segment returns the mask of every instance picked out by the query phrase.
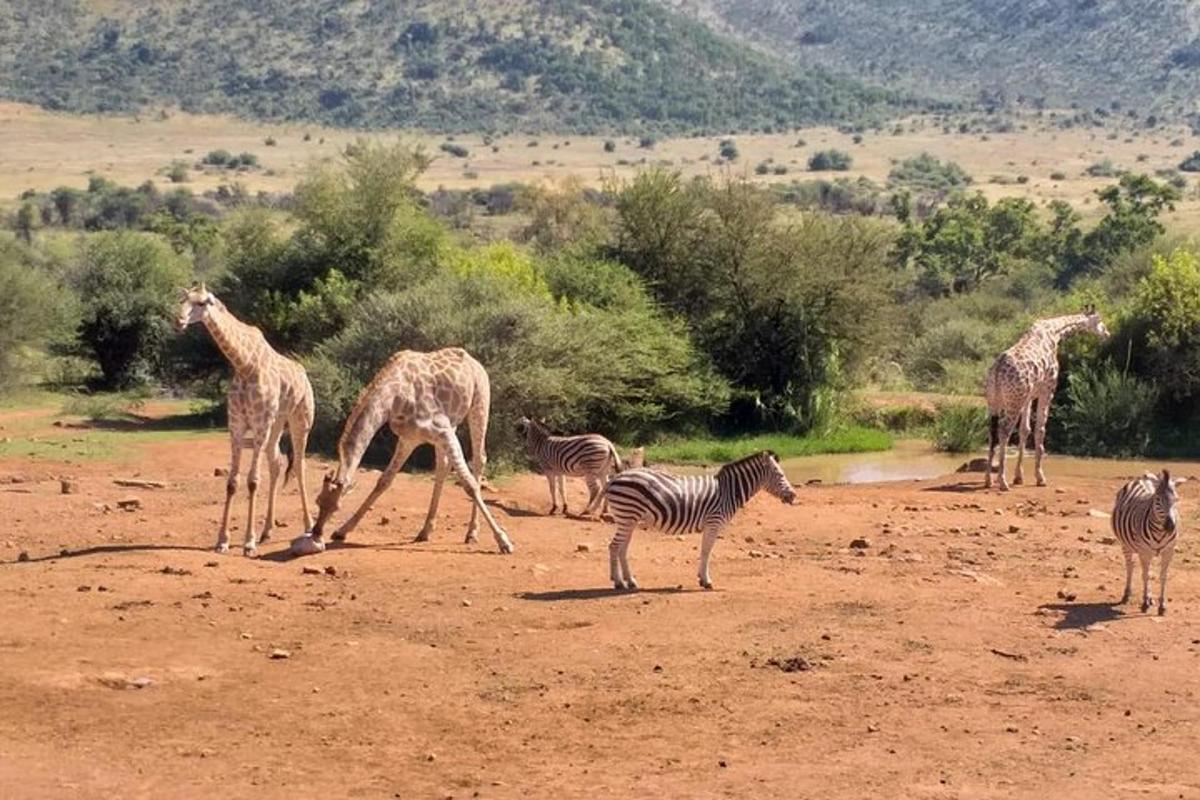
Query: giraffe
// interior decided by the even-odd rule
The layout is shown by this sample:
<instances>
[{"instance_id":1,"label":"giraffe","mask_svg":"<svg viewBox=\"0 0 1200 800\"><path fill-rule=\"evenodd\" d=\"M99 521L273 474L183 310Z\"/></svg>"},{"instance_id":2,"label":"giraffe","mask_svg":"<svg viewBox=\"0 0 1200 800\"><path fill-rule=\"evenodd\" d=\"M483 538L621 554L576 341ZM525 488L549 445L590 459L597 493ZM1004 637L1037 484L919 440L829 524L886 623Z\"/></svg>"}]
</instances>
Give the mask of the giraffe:
<instances>
[{"instance_id":1,"label":"giraffe","mask_svg":"<svg viewBox=\"0 0 1200 800\"><path fill-rule=\"evenodd\" d=\"M183 294L175 325L179 333L194 323L202 323L233 368L233 375L228 394L228 424L231 440L231 461L226 488L226 498L216 546L216 552L225 553L229 548L228 526L232 501L235 494L243 447L252 450L247 478L249 508L243 548L244 556L256 556L258 541L268 541L275 523L275 508L279 474L285 461L278 445L286 427L292 444L283 483L296 473L306 531L312 526L307 494L304 461L308 436L314 421L314 394L304 368L298 363L281 355L270 346L259 329L240 321L202 283ZM259 476L259 462L266 455L270 477L266 514L261 536L255 537L255 507Z\"/></svg>"},{"instance_id":2,"label":"giraffe","mask_svg":"<svg viewBox=\"0 0 1200 800\"><path fill-rule=\"evenodd\" d=\"M1058 345L1063 338L1081 332L1091 332L1104 339L1110 335L1098 312L1088 305L1084 313L1037 320L1020 340L996 359L986 376L986 394L990 427L988 464L984 486L991 487L994 454L999 445L999 485L1002 490L1010 489L1005 473L1007 444L1015 426L1020 423L1018 458L1013 484L1022 484L1024 450L1030 431L1032 402L1037 400L1037 416L1035 432L1035 471L1038 486L1046 486L1043 464L1045 431L1051 403L1058 381Z\"/></svg>"},{"instance_id":3,"label":"giraffe","mask_svg":"<svg viewBox=\"0 0 1200 800\"><path fill-rule=\"evenodd\" d=\"M331 537L334 542L342 542L388 488L415 448L424 443L434 445L436 469L435 481L427 516L416 541L427 541L434 530L436 514L445 478L453 467L473 502L472 513L466 536L467 543L477 542L478 512L484 516L502 553L512 553L515 547L482 500L480 481L486 461L485 439L490 407L490 383L486 372L479 362L459 347L427 352L401 351L393 355L361 393L346 422L338 445L339 461L337 468L326 476L317 500L318 516L311 534L295 539L292 551L300 555L324 551L323 533L325 525L339 507L342 496L353 487L354 476L373 437L386 422L398 438L393 457L360 507ZM456 435L456 427L466 419L472 444L472 463L469 469Z\"/></svg>"}]
</instances>

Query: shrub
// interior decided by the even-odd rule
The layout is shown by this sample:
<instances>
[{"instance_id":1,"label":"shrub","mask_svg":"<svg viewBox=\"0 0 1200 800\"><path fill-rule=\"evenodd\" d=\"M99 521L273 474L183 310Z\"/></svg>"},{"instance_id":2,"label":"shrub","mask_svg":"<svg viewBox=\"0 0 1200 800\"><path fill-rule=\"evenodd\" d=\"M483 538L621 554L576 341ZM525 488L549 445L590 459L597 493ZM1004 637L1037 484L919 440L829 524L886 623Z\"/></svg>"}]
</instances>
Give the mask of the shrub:
<instances>
[{"instance_id":1,"label":"shrub","mask_svg":"<svg viewBox=\"0 0 1200 800\"><path fill-rule=\"evenodd\" d=\"M835 149L830 149L815 153L808 159L808 170L813 171L845 171L851 168L853 160L849 154Z\"/></svg>"},{"instance_id":2,"label":"shrub","mask_svg":"<svg viewBox=\"0 0 1200 800\"><path fill-rule=\"evenodd\" d=\"M979 405L960 403L946 403L938 406L933 425L933 435L935 447L940 450L953 453L962 453L975 451L987 443L988 427L986 408Z\"/></svg>"},{"instance_id":3,"label":"shrub","mask_svg":"<svg viewBox=\"0 0 1200 800\"><path fill-rule=\"evenodd\" d=\"M755 174L760 175L766 175L770 172L771 166L765 162L759 162L755 167Z\"/></svg>"},{"instance_id":4,"label":"shrub","mask_svg":"<svg viewBox=\"0 0 1200 800\"><path fill-rule=\"evenodd\" d=\"M272 136L267 136L264 140L264 145L270 147L277 145L277 140Z\"/></svg>"},{"instance_id":5,"label":"shrub","mask_svg":"<svg viewBox=\"0 0 1200 800\"><path fill-rule=\"evenodd\" d=\"M1063 433L1059 446L1065 452L1090 456L1131 457L1145 454L1150 446L1158 392L1155 386L1117 369L1109 363L1098 367L1084 366L1073 370L1068 376L1064 401L1056 414Z\"/></svg>"},{"instance_id":6,"label":"shrub","mask_svg":"<svg viewBox=\"0 0 1200 800\"><path fill-rule=\"evenodd\" d=\"M182 262L170 247L157 236L121 231L95 235L87 241L73 275L73 283L82 302L82 318L79 335L81 342L100 366L106 388L121 388L144 382L160 371L163 345L171 335L170 325L176 293L189 277Z\"/></svg>"},{"instance_id":7,"label":"shrub","mask_svg":"<svg viewBox=\"0 0 1200 800\"><path fill-rule=\"evenodd\" d=\"M906 187L924 191L930 191L960 188L971 183L971 178L958 164L951 162L942 162L928 153L922 153L915 157L907 159L894 167L889 174L889 183L894 186Z\"/></svg>"},{"instance_id":8,"label":"shrub","mask_svg":"<svg viewBox=\"0 0 1200 800\"><path fill-rule=\"evenodd\" d=\"M720 157L728 161L735 161L739 156L739 152L735 142L731 139L723 139L719 145L719 153Z\"/></svg>"},{"instance_id":9,"label":"shrub","mask_svg":"<svg viewBox=\"0 0 1200 800\"><path fill-rule=\"evenodd\" d=\"M189 177L188 166L186 162L176 160L172 162L166 173L169 180L173 183L182 183L187 181Z\"/></svg>"},{"instance_id":10,"label":"shrub","mask_svg":"<svg viewBox=\"0 0 1200 800\"><path fill-rule=\"evenodd\" d=\"M608 139L604 141L603 148L604 152L611 153L615 151L616 147L616 143L612 139Z\"/></svg>"},{"instance_id":11,"label":"shrub","mask_svg":"<svg viewBox=\"0 0 1200 800\"><path fill-rule=\"evenodd\" d=\"M445 152L454 157L459 158L467 158L469 155L469 150L464 146L450 142L444 142L438 148L443 152Z\"/></svg>"},{"instance_id":12,"label":"shrub","mask_svg":"<svg viewBox=\"0 0 1200 800\"><path fill-rule=\"evenodd\" d=\"M639 147L643 149L652 149L656 143L656 137L649 135L642 135L639 140Z\"/></svg>"},{"instance_id":13,"label":"shrub","mask_svg":"<svg viewBox=\"0 0 1200 800\"><path fill-rule=\"evenodd\" d=\"M1050 173L1049 178L1055 181L1062 181L1067 179L1067 175L1063 172L1059 171L1054 172Z\"/></svg>"},{"instance_id":14,"label":"shrub","mask_svg":"<svg viewBox=\"0 0 1200 800\"><path fill-rule=\"evenodd\" d=\"M26 356L44 352L52 345L68 341L79 318L74 296L63 288L33 250L10 237L0 235L0 391L13 387L30 376L21 368Z\"/></svg>"},{"instance_id":15,"label":"shrub","mask_svg":"<svg viewBox=\"0 0 1200 800\"><path fill-rule=\"evenodd\" d=\"M1200 150L1194 152L1180 163L1178 169L1184 172L1200 172Z\"/></svg>"},{"instance_id":16,"label":"shrub","mask_svg":"<svg viewBox=\"0 0 1200 800\"><path fill-rule=\"evenodd\" d=\"M202 163L213 166L223 167L228 165L234 160L234 156L228 151L221 149L213 150L206 154L202 160Z\"/></svg>"},{"instance_id":17,"label":"shrub","mask_svg":"<svg viewBox=\"0 0 1200 800\"><path fill-rule=\"evenodd\" d=\"M1102 161L1094 163L1085 170L1086 174L1093 177L1115 177L1120 174L1120 170L1108 158Z\"/></svg>"}]
</instances>

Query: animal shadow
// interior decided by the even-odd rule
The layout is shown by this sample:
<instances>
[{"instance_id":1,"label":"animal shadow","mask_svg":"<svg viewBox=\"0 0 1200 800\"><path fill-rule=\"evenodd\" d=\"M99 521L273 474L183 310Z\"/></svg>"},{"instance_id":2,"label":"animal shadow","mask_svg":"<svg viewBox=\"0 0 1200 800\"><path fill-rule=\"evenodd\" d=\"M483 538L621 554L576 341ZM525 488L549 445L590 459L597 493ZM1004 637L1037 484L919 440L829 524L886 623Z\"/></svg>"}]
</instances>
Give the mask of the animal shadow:
<instances>
[{"instance_id":1,"label":"animal shadow","mask_svg":"<svg viewBox=\"0 0 1200 800\"><path fill-rule=\"evenodd\" d=\"M19 563L34 563L89 556L127 552L178 551L194 551L207 552L211 548L199 546L153 544L121 544L117 545L101 545L71 550L65 550L54 554L29 558L22 562L16 560L5 562L0 562L0 566L11 566Z\"/></svg>"},{"instance_id":2,"label":"animal shadow","mask_svg":"<svg viewBox=\"0 0 1200 800\"><path fill-rule=\"evenodd\" d=\"M961 493L972 493L989 491L981 481L960 481L953 483L927 487L921 491L930 492Z\"/></svg>"},{"instance_id":3,"label":"animal shadow","mask_svg":"<svg viewBox=\"0 0 1200 800\"><path fill-rule=\"evenodd\" d=\"M518 599L540 602L550 602L580 600L590 600L623 596L681 594L687 591L700 591L698 590L686 590L681 586L674 587L643 588L636 591L618 590L611 587L580 589L568 589L539 592L522 592L515 595Z\"/></svg>"},{"instance_id":4,"label":"animal shadow","mask_svg":"<svg viewBox=\"0 0 1200 800\"><path fill-rule=\"evenodd\" d=\"M1120 605L1115 602L1101 602L1099 603L1053 603L1043 604L1038 608L1065 613L1063 618L1056 622L1053 627L1058 630L1071 630L1084 629L1093 624L1113 621L1129 617L1120 610Z\"/></svg>"}]
</instances>

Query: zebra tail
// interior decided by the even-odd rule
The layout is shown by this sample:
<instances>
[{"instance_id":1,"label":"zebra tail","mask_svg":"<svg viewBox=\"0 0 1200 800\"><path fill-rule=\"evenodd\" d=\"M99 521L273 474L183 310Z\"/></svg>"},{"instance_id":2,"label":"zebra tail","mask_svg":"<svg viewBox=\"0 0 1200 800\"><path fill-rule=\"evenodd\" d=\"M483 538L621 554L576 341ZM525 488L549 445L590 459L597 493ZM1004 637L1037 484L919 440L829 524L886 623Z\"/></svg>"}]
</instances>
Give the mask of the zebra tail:
<instances>
[{"instance_id":1,"label":"zebra tail","mask_svg":"<svg viewBox=\"0 0 1200 800\"><path fill-rule=\"evenodd\" d=\"M626 468L615 446L610 441L609 445L611 457L617 473L623 472Z\"/></svg>"},{"instance_id":2,"label":"zebra tail","mask_svg":"<svg viewBox=\"0 0 1200 800\"><path fill-rule=\"evenodd\" d=\"M999 415L991 415L989 421L989 447L994 448L998 443Z\"/></svg>"}]
</instances>

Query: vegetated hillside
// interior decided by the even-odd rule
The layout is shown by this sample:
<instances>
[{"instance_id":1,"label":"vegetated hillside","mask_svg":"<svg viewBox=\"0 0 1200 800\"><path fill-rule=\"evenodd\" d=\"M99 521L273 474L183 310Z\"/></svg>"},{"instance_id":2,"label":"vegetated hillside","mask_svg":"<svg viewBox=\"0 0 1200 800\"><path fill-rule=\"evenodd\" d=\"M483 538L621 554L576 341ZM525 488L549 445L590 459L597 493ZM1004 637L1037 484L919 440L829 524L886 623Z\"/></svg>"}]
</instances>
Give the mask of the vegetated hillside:
<instances>
[{"instance_id":1,"label":"vegetated hillside","mask_svg":"<svg viewBox=\"0 0 1200 800\"><path fill-rule=\"evenodd\" d=\"M162 0L20 0L0 6L0 95L59 109L84 112L131 111L153 105L176 105L191 112L228 112L262 119L315 121L348 126L416 126L438 130L725 131L860 118L900 102L894 94L830 76L825 70L801 68L717 35L702 24L647 0L516 0L415 0L207 0L189 4Z\"/></svg>"},{"instance_id":2,"label":"vegetated hillside","mask_svg":"<svg viewBox=\"0 0 1200 800\"><path fill-rule=\"evenodd\" d=\"M1073 103L1109 108L1113 100L1142 111L1196 112L1200 93L1200 5L1183 0L1159 0L1153 3L1135 3L1124 0L663 0L719 28L747 38L801 66L819 66L888 87L913 87L959 99L1016 100L1018 95L1053 104Z\"/></svg>"}]
</instances>

